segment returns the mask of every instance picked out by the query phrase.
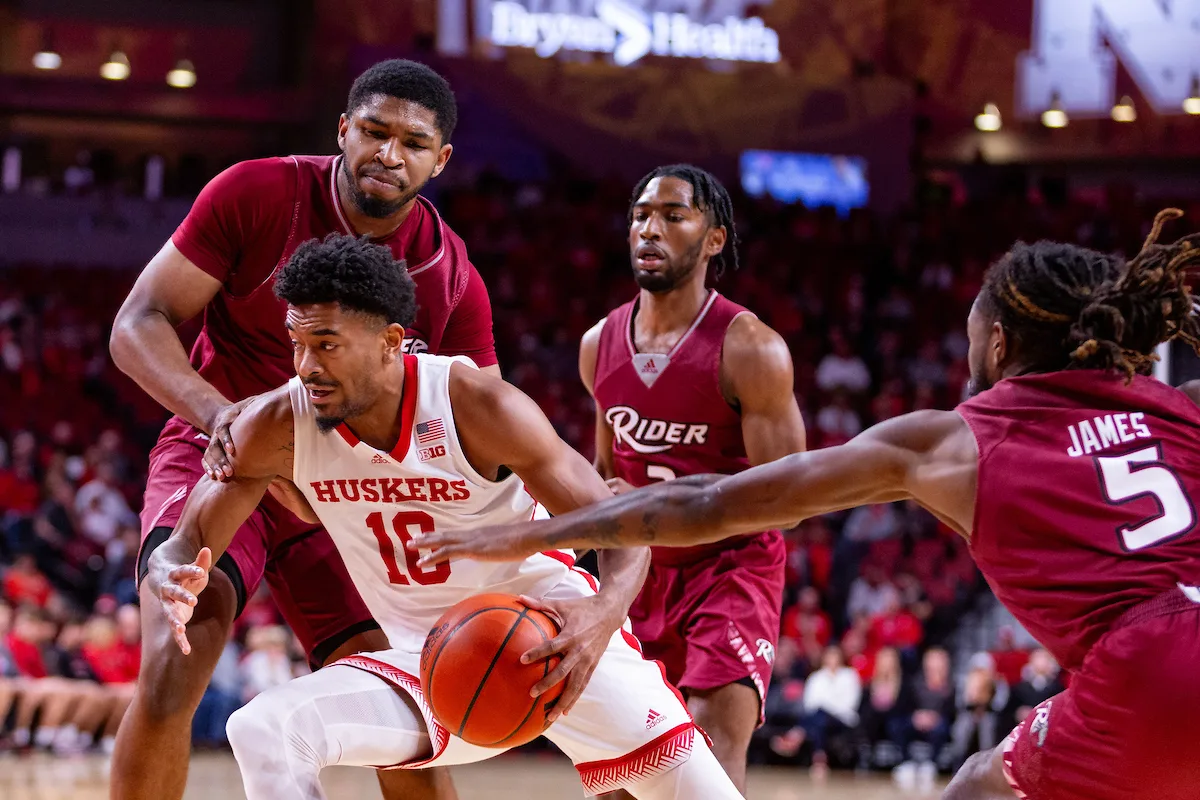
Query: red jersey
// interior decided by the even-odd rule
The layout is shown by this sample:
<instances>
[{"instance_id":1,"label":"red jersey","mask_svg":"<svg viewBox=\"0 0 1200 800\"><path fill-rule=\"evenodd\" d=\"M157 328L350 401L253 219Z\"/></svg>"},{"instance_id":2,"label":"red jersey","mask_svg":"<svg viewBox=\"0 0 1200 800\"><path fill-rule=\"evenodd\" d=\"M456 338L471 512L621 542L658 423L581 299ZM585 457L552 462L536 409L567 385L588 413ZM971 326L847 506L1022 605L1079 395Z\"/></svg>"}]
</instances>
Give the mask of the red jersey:
<instances>
[{"instance_id":1,"label":"red jersey","mask_svg":"<svg viewBox=\"0 0 1200 800\"><path fill-rule=\"evenodd\" d=\"M970 548L977 564L1000 600L1065 668L1077 671L1089 650L1125 611L1180 584L1200 584L1200 539L1193 497L1200 496L1200 409L1184 394L1151 378L1139 376L1127 387L1122 376L1100 371L1065 371L1007 379L957 407L971 429L979 449L977 494Z\"/></svg>"},{"instance_id":2,"label":"red jersey","mask_svg":"<svg viewBox=\"0 0 1200 800\"><path fill-rule=\"evenodd\" d=\"M594 396L613 433L613 473L637 488L654 481L696 474L734 474L749 468L741 427L741 416L725 401L720 382L721 359L726 332L735 318L750 312L712 290L694 322L668 354L639 354L634 344L633 325L638 303L636 299L610 312L602 329L594 379ZM742 543L728 540L689 548L652 548L656 563L686 563Z\"/></svg>"},{"instance_id":3,"label":"red jersey","mask_svg":"<svg viewBox=\"0 0 1200 800\"><path fill-rule=\"evenodd\" d=\"M284 323L286 304L274 295L274 276L303 242L332 233L353 234L337 198L335 177L341 166L341 156L293 156L241 162L222 172L206 186L171 239L184 256L224 285L204 310L204 324L190 356L198 373L233 401L281 386L294 375L292 349ZM470 356L480 367L496 364L491 308L482 280L468 259L464 243L442 220L431 204L421 197L398 230L374 242L389 247L397 259L405 259L415 284L418 307L415 323L407 329L405 345L408 351ZM173 419L167 427L191 428L181 420Z\"/></svg>"}]
</instances>

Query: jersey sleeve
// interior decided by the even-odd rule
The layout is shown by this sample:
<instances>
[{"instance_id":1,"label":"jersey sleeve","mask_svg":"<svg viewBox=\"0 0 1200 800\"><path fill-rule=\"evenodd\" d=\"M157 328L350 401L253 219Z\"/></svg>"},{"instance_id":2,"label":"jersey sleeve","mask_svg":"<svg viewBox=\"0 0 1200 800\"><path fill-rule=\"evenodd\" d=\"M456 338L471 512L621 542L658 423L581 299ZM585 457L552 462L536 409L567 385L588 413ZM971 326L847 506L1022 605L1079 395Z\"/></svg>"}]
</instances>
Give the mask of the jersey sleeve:
<instances>
[{"instance_id":1,"label":"jersey sleeve","mask_svg":"<svg viewBox=\"0 0 1200 800\"><path fill-rule=\"evenodd\" d=\"M439 351L442 356L466 355L480 368L498 364L495 347L492 310L487 289L481 277L473 265L468 265L468 277L463 291L448 320Z\"/></svg>"},{"instance_id":2,"label":"jersey sleeve","mask_svg":"<svg viewBox=\"0 0 1200 800\"><path fill-rule=\"evenodd\" d=\"M196 266L224 283L234 271L249 235L272 236L282 226L286 229L294 201L295 185L294 170L288 170L289 161L285 159L265 159L236 163L212 179L200 193L186 217L173 234L172 241L178 250Z\"/></svg>"}]
</instances>

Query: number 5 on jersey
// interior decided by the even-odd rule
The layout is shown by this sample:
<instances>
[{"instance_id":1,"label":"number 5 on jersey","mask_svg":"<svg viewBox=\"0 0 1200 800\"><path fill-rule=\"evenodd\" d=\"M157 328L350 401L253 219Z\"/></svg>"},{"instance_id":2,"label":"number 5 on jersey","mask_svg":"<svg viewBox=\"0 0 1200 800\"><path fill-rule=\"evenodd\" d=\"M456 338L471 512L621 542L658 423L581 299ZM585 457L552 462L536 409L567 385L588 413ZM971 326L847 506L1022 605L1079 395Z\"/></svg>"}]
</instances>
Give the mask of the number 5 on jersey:
<instances>
[{"instance_id":1,"label":"number 5 on jersey","mask_svg":"<svg viewBox=\"0 0 1200 800\"><path fill-rule=\"evenodd\" d=\"M367 516L366 524L377 540L382 558L386 566L390 583L400 585L410 585L409 575L419 585L427 586L445 583L449 578L451 571L450 562L441 562L431 569L425 569L416 564L422 554L407 549L413 537L408 528L415 527L423 534L434 533L434 519L426 512L398 512L392 519L391 525L399 544L386 531L382 512L374 512ZM398 549L403 554L408 570L408 577L401 571L396 554Z\"/></svg>"},{"instance_id":2,"label":"number 5 on jersey","mask_svg":"<svg viewBox=\"0 0 1200 800\"><path fill-rule=\"evenodd\" d=\"M1154 497L1162 511L1158 514L1119 528L1118 533L1124 549L1131 552L1141 550L1185 534L1195 526L1196 520L1194 508L1175 474L1163 464L1162 446L1154 446L1118 456L1096 458L1104 494L1109 502L1119 505L1147 495Z\"/></svg>"}]
</instances>

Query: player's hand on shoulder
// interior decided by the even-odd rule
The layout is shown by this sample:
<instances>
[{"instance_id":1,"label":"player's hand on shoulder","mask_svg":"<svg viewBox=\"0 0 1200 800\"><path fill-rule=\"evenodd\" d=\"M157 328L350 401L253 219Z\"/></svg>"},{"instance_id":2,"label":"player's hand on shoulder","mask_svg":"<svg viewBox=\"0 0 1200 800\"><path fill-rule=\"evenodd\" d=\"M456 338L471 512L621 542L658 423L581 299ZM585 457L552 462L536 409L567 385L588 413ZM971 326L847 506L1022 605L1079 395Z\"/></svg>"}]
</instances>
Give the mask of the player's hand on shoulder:
<instances>
[{"instance_id":1,"label":"player's hand on shoulder","mask_svg":"<svg viewBox=\"0 0 1200 800\"><path fill-rule=\"evenodd\" d=\"M422 567L432 566L445 561L468 558L481 561L519 561L550 547L538 536L538 523L526 523L515 525L487 527L471 530L436 532L414 536L407 546L410 550L422 554L417 564Z\"/></svg>"},{"instance_id":2,"label":"player's hand on shoulder","mask_svg":"<svg viewBox=\"0 0 1200 800\"><path fill-rule=\"evenodd\" d=\"M548 717L550 723L568 713L579 698L591 677L612 636L624 621L609 602L597 595L587 597L558 600L541 600L526 596L520 598L521 603L550 615L560 625L560 632L556 637L528 651L521 658L523 664L535 663L556 654L562 656L559 664L531 689L532 696L537 697L565 679L566 683L562 693Z\"/></svg>"},{"instance_id":3,"label":"player's hand on shoulder","mask_svg":"<svg viewBox=\"0 0 1200 800\"><path fill-rule=\"evenodd\" d=\"M236 449L231 433L231 427L242 411L256 398L252 397L225 406L216 414L210 424L210 440L203 459L206 472L213 480L226 481L235 475L234 461Z\"/></svg>"},{"instance_id":4,"label":"player's hand on shoulder","mask_svg":"<svg viewBox=\"0 0 1200 800\"><path fill-rule=\"evenodd\" d=\"M213 564L212 551L206 547L201 548L195 559L188 563L172 563L168 552L170 548L164 546L156 549L149 558L146 580L157 598L177 644L185 655L190 654L191 648L186 633L186 625L192 617L200 594L207 586Z\"/></svg>"}]
</instances>

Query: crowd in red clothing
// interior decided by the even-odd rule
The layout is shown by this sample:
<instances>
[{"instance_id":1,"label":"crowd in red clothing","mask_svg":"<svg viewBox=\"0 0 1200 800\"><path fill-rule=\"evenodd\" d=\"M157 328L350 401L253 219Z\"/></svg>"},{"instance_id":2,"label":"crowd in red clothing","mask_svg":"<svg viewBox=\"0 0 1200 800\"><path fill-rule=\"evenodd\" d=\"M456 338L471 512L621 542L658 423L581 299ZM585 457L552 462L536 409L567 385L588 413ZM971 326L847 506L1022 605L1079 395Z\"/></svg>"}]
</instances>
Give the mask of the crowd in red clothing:
<instances>
[{"instance_id":1,"label":"crowd in red clothing","mask_svg":"<svg viewBox=\"0 0 1200 800\"><path fill-rule=\"evenodd\" d=\"M1056 238L1127 251L1138 246L1159 203L1138 203L1128 191L1114 190L1100 200L1047 202L1035 192L1010 188L976 199L923 204L884 219L862 210L840 219L831 211L782 206L735 196L742 267L714 285L757 313L789 342L796 366L796 390L814 448L844 442L871 424L915 409L954 406L968 376L964 322L987 265L1016 239ZM0 588L15 619L2 630L11 662L0 695L39 677L33 652L77 652L99 686L125 686L132 677L127 638L105 639L117 608L136 601L137 518L147 452L166 414L113 367L106 350L107 328L135 273L0 263L0 388L7 400L0 405ZM931 647L949 643L958 618L984 590L963 543L913 504L891 504L810 520L787 534L789 591L773 702L804 704L796 686L828 660L826 689L852 684L840 663L854 671L862 700L921 695L905 687L923 681L925 705L940 703L940 658ZM625 233L630 185L561 177L548 184L515 185L486 174L466 185L441 185L436 204L465 242L493 297L497 349L506 377L539 402L564 437L587 455L592 453L593 407L577 375L578 340L593 323L634 294ZM874 745L893 736L940 741L951 734L922 714L915 730L873 722ZM1004 653L992 665L1013 683L1028 656ZM9 708L0 705L0 731L20 741L26 737ZM268 604L248 617L267 627L279 621ZM221 702L237 702L242 693L231 679Z\"/></svg>"}]
</instances>

